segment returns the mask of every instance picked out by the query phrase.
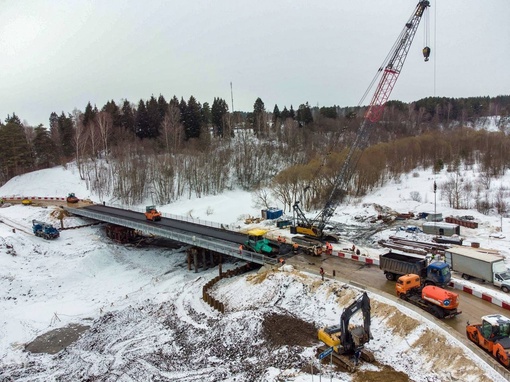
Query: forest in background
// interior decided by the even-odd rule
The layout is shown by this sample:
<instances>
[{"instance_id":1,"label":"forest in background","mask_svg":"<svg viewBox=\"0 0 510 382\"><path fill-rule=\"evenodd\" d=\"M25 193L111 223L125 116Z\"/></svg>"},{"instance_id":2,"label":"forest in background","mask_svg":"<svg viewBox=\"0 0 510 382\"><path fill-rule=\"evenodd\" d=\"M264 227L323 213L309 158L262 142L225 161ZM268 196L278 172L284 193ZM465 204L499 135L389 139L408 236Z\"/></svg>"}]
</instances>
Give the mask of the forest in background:
<instances>
[{"instance_id":1,"label":"forest in background","mask_svg":"<svg viewBox=\"0 0 510 382\"><path fill-rule=\"evenodd\" d=\"M48 128L42 125L35 127L24 124L16 114L9 115L0 127L0 186L16 175L75 161L81 177L100 198L113 195L120 204L137 204L150 197L157 204L167 204L180 198L216 194L239 187L255 192L260 205L268 204L272 194L288 211L296 200L300 200L303 209L312 210L322 208L332 189L334 181L363 120L364 107L311 107L307 102L296 109L276 106L269 112L260 98L256 100L252 112L229 112L227 101L216 97L212 104L202 104L192 97L187 101L174 97L168 102L161 96L134 104L125 99L118 105L112 100L99 109L88 102L83 112L76 109L69 113L51 113ZM409 104L398 101L387 102L382 120L373 126L367 145L353 172L346 193L355 197L417 168L447 169L452 175L450 180L438 186L443 197L455 208L476 208L485 214L494 209L501 213L506 211L505 199L509 191L504 189L489 194L491 180L504 174L510 163L510 96L450 98L429 97ZM476 165L480 176L475 185L463 180L462 171ZM479 127L497 121L498 131L489 131Z\"/></svg>"}]
</instances>

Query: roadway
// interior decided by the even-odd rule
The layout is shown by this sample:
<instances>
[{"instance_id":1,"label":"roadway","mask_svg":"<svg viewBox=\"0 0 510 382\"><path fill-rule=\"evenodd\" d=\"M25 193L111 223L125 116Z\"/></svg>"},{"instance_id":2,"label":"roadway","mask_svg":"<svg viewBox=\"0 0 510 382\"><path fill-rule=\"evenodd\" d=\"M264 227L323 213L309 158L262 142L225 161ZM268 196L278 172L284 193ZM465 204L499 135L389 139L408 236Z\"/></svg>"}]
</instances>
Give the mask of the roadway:
<instances>
[{"instance_id":1,"label":"roadway","mask_svg":"<svg viewBox=\"0 0 510 382\"><path fill-rule=\"evenodd\" d=\"M333 277L333 270L337 277L344 279L382 291L390 295L395 296L395 282L387 280L382 270L376 265L367 264L334 256L330 256L324 255L320 257L315 257L304 255L297 255L285 261L299 269L303 269L315 274L319 274L319 268L323 267L327 277ZM481 321L481 317L488 314L498 313L508 316L508 310L481 299L475 296L459 290L454 290L454 292L459 294L461 314L451 319L441 320L447 325L464 335L467 321L474 323Z\"/></svg>"},{"instance_id":2,"label":"roadway","mask_svg":"<svg viewBox=\"0 0 510 382\"><path fill-rule=\"evenodd\" d=\"M305 269L317 275L321 266L325 269L326 275L331 277L334 271L337 276L363 285L368 285L391 295L395 296L395 282L388 281L377 265L372 265L333 256L322 255L321 257L314 257L300 254L287 259L287 263L293 265L299 269ZM170 230L186 231L198 236L205 236L239 245L246 240L246 234L236 232L174 219L164 218L158 222L148 222L143 213L112 207L100 205L91 205L82 208L94 212L132 221L164 228ZM508 311L489 302L459 290L454 291L460 295L460 307L462 314L450 319L443 321L458 332L464 335L466 322L479 322L481 316L493 313L508 315Z\"/></svg>"},{"instance_id":3,"label":"roadway","mask_svg":"<svg viewBox=\"0 0 510 382\"><path fill-rule=\"evenodd\" d=\"M83 207L83 209L98 213L129 220L134 222L145 223L150 225L154 225L171 230L177 230L192 233L198 236L206 236L221 240L227 241L238 245L243 244L246 240L246 234L244 234L232 231L219 229L217 228L164 217L160 221L156 222L148 221L143 213L108 206L98 205L92 205L90 206Z\"/></svg>"}]
</instances>

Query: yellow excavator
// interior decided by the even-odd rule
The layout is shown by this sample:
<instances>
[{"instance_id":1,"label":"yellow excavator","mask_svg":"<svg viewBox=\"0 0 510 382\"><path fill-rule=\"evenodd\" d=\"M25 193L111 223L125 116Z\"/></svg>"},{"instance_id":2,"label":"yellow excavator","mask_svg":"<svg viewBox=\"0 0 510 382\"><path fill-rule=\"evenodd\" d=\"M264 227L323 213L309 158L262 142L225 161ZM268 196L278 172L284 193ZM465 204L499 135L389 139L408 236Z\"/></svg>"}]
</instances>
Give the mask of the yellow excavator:
<instances>
[{"instance_id":1,"label":"yellow excavator","mask_svg":"<svg viewBox=\"0 0 510 382\"><path fill-rule=\"evenodd\" d=\"M370 300L366 292L365 292L343 311L340 318L340 324L328 327L321 328L318 332L318 339L326 345L319 348L320 354L331 354L332 362L350 372L355 371L360 358L367 362L373 362L375 359L372 353L365 349L363 346L373 338L370 332L371 315ZM352 316L361 310L363 317L363 325L356 325L349 328L349 323Z\"/></svg>"}]
</instances>

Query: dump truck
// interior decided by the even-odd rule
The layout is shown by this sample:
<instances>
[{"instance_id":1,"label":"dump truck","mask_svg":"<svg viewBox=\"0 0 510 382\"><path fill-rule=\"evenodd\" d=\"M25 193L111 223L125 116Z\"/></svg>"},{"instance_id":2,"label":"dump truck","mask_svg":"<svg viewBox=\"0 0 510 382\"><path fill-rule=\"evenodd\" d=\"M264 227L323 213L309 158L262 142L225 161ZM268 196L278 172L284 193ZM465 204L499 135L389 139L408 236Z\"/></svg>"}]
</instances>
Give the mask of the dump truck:
<instances>
[{"instance_id":1,"label":"dump truck","mask_svg":"<svg viewBox=\"0 0 510 382\"><path fill-rule=\"evenodd\" d=\"M149 205L151 206L146 206L146 210L145 215L146 219L152 221L160 221L162 217L161 213L158 211L154 205Z\"/></svg>"},{"instance_id":2,"label":"dump truck","mask_svg":"<svg viewBox=\"0 0 510 382\"><path fill-rule=\"evenodd\" d=\"M469 339L490 354L503 365L508 368L510 368L510 319L500 314L490 314L482 317L482 322L478 324L471 324L467 321L466 334Z\"/></svg>"},{"instance_id":3,"label":"dump truck","mask_svg":"<svg viewBox=\"0 0 510 382\"><path fill-rule=\"evenodd\" d=\"M396 285L396 293L398 297L430 313L439 319L448 318L452 318L462 313L458 308L459 303L458 294L433 285L423 286L420 276L413 274L407 274L398 278Z\"/></svg>"},{"instance_id":4,"label":"dump truck","mask_svg":"<svg viewBox=\"0 0 510 382\"><path fill-rule=\"evenodd\" d=\"M33 225L33 232L36 236L41 237L48 240L54 239L59 237L60 235L59 231L54 227L50 224L35 220L32 221Z\"/></svg>"},{"instance_id":5,"label":"dump truck","mask_svg":"<svg viewBox=\"0 0 510 382\"><path fill-rule=\"evenodd\" d=\"M504 257L498 254L494 251L468 247L453 247L445 250L445 260L452 270L461 273L463 278L467 280L473 278L477 278L493 284L506 293L510 293L510 273L505 264Z\"/></svg>"},{"instance_id":6,"label":"dump truck","mask_svg":"<svg viewBox=\"0 0 510 382\"><path fill-rule=\"evenodd\" d=\"M451 281L451 274L448 263L438 261L436 262L430 262L425 256L407 254L403 252L390 251L380 256L380 269L384 271L386 278L391 281L395 281L401 276L407 274L416 274L420 276L421 280L424 285L432 285L444 287Z\"/></svg>"}]
</instances>

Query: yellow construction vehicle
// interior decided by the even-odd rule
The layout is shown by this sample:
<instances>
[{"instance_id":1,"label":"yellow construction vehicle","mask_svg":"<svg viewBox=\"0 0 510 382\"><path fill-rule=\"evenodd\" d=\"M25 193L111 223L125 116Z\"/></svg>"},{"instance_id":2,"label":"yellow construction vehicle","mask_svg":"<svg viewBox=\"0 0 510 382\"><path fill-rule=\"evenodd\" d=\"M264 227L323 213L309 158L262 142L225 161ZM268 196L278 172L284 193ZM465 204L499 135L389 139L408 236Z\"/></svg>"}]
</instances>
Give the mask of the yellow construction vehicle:
<instances>
[{"instance_id":1,"label":"yellow construction vehicle","mask_svg":"<svg viewBox=\"0 0 510 382\"><path fill-rule=\"evenodd\" d=\"M364 349L364 345L369 342L372 337L370 332L371 312L369 296L365 292L344 310L341 316L339 325L321 328L318 332L318 339L326 345L319 349L323 354L331 352L332 361L337 365L342 367L350 372L354 372L360 358L367 362L373 362L375 359L372 353ZM349 327L349 323L352 316L361 310L363 315L363 325L358 325Z\"/></svg>"}]
</instances>

